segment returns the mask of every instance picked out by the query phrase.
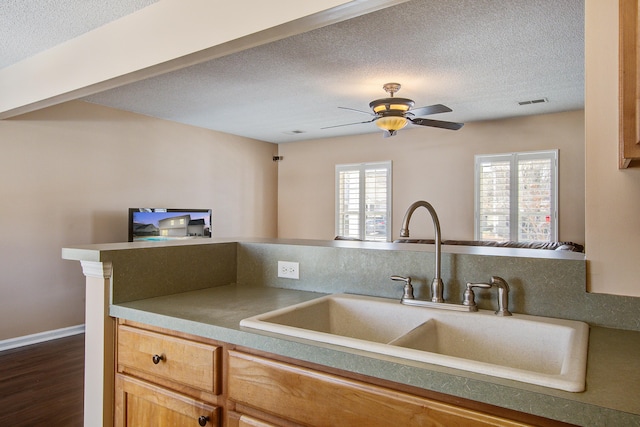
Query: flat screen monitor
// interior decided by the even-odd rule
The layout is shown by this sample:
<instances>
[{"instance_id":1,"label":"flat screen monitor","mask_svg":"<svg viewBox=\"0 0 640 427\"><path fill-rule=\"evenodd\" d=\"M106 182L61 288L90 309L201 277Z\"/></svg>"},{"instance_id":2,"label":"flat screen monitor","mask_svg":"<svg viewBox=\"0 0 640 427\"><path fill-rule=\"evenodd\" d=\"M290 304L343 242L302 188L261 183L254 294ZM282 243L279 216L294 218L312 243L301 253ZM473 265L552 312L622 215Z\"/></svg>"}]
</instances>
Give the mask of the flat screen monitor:
<instances>
[{"instance_id":1,"label":"flat screen monitor","mask_svg":"<svg viewBox=\"0 0 640 427\"><path fill-rule=\"evenodd\" d=\"M184 209L162 208L129 208L129 241L156 241L179 240L203 238L212 238L211 225L212 211L209 209Z\"/></svg>"}]
</instances>

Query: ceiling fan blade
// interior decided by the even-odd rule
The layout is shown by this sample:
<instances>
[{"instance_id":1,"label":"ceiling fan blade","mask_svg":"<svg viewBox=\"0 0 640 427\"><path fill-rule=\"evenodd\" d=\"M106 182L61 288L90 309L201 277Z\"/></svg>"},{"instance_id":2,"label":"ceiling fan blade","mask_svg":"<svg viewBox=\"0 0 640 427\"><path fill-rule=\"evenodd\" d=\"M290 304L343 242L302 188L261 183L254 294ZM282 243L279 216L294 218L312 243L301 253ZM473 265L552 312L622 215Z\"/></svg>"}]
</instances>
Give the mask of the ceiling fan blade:
<instances>
[{"instance_id":1,"label":"ceiling fan blade","mask_svg":"<svg viewBox=\"0 0 640 427\"><path fill-rule=\"evenodd\" d=\"M412 109L408 112L415 116L435 114L449 112L453 112L450 108L444 105L440 104L436 104L434 105L428 106Z\"/></svg>"},{"instance_id":2,"label":"ceiling fan blade","mask_svg":"<svg viewBox=\"0 0 640 427\"><path fill-rule=\"evenodd\" d=\"M378 119L377 118L376 116L374 119L366 121L360 122L351 123L338 125L331 126L325 127L320 128L322 129L327 129L339 127L354 125L359 124L370 123Z\"/></svg>"},{"instance_id":3,"label":"ceiling fan blade","mask_svg":"<svg viewBox=\"0 0 640 427\"><path fill-rule=\"evenodd\" d=\"M414 124L424 126L434 127L452 130L457 130L463 127L464 123L459 123L443 121L427 119L423 118L408 118Z\"/></svg>"},{"instance_id":4,"label":"ceiling fan blade","mask_svg":"<svg viewBox=\"0 0 640 427\"><path fill-rule=\"evenodd\" d=\"M347 107L338 107L338 108L352 111L364 114L371 116L374 116L375 114L371 112L355 109Z\"/></svg>"}]
</instances>

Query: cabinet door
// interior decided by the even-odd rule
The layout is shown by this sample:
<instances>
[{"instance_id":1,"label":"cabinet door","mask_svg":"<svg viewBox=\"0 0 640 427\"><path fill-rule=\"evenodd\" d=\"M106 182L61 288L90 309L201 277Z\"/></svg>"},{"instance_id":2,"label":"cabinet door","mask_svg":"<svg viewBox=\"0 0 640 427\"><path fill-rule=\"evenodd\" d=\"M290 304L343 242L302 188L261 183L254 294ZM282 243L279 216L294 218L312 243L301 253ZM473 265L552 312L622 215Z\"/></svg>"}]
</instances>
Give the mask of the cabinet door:
<instances>
[{"instance_id":1,"label":"cabinet door","mask_svg":"<svg viewBox=\"0 0 640 427\"><path fill-rule=\"evenodd\" d=\"M219 408L194 399L133 378L118 374L116 378L115 427L138 427L142 426L165 427L190 427L205 426L210 427L219 425Z\"/></svg>"},{"instance_id":2,"label":"cabinet door","mask_svg":"<svg viewBox=\"0 0 640 427\"><path fill-rule=\"evenodd\" d=\"M620 90L619 111L619 168L629 167L632 161L636 162L640 161L640 87L639 80L640 46L639 41L640 23L638 18L639 10L638 0L620 0L619 5L620 26L619 79Z\"/></svg>"},{"instance_id":3,"label":"cabinet door","mask_svg":"<svg viewBox=\"0 0 640 427\"><path fill-rule=\"evenodd\" d=\"M228 386L229 399L236 401L239 408L244 405L299 423L311 426L333 426L340 425L376 427L390 426L523 426L527 425L502 418L370 384L239 352L229 351Z\"/></svg>"}]
</instances>

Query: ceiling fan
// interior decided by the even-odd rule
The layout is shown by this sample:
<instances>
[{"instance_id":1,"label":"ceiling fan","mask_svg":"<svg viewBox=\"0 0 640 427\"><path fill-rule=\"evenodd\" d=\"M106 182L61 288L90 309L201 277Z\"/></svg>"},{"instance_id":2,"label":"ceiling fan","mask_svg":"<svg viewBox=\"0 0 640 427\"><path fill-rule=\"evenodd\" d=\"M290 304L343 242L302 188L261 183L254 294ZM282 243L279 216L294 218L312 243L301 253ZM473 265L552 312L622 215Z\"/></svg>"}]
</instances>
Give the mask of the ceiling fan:
<instances>
[{"instance_id":1,"label":"ceiling fan","mask_svg":"<svg viewBox=\"0 0 640 427\"><path fill-rule=\"evenodd\" d=\"M417 117L414 117L418 115L428 115L453 111L449 107L439 104L413 109L414 101L406 98L393 97L401 88L400 83L386 83L382 87L391 97L373 100L369 105L373 112L369 112L345 107L337 107L344 109L361 113L373 116L371 120L366 121L326 127L321 129L325 129L358 124L375 122L377 126L384 131L384 137L394 136L398 130L402 129L410 122L416 125L434 127L452 130L458 130L465 124Z\"/></svg>"}]
</instances>

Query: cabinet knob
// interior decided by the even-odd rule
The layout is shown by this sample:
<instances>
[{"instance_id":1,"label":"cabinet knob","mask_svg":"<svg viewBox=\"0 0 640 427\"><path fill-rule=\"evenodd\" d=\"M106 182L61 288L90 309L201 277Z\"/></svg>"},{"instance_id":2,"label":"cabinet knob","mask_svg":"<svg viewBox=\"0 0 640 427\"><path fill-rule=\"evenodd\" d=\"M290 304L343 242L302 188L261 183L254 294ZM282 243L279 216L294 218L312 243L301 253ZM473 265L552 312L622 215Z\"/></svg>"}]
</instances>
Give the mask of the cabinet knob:
<instances>
[{"instance_id":1,"label":"cabinet knob","mask_svg":"<svg viewBox=\"0 0 640 427\"><path fill-rule=\"evenodd\" d=\"M158 364L160 361L164 361L165 359L164 355L160 355L155 354L152 358L154 364Z\"/></svg>"},{"instance_id":2,"label":"cabinet knob","mask_svg":"<svg viewBox=\"0 0 640 427\"><path fill-rule=\"evenodd\" d=\"M209 417L207 416L200 416L198 419L198 424L201 426L205 426L209 420Z\"/></svg>"}]
</instances>

